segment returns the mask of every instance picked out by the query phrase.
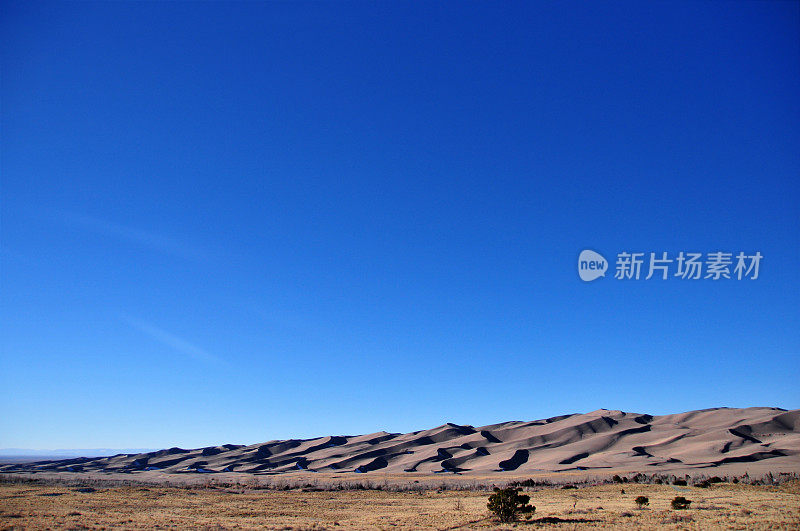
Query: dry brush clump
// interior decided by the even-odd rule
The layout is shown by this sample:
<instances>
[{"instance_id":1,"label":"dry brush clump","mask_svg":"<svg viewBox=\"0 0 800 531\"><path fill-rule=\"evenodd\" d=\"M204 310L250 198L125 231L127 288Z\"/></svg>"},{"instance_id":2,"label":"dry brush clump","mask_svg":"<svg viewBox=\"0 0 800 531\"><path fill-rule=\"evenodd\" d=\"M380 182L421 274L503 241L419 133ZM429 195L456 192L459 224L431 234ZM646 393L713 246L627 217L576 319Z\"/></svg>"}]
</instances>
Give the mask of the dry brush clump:
<instances>
[{"instance_id":1,"label":"dry brush clump","mask_svg":"<svg viewBox=\"0 0 800 531\"><path fill-rule=\"evenodd\" d=\"M671 507L676 510L688 509L692 502L692 501L682 496L676 496L671 502Z\"/></svg>"},{"instance_id":2,"label":"dry brush clump","mask_svg":"<svg viewBox=\"0 0 800 531\"><path fill-rule=\"evenodd\" d=\"M629 483L650 484L665 484L677 486L692 486L700 488L708 488L718 484L726 483L752 485L777 486L800 479L800 474L793 472L783 472L777 473L768 472L754 477L747 473L736 476L724 476L700 474L677 476L673 474L656 473L652 474L637 473L629 477L616 474L609 478L596 484L607 483L625 484Z\"/></svg>"},{"instance_id":3,"label":"dry brush clump","mask_svg":"<svg viewBox=\"0 0 800 531\"><path fill-rule=\"evenodd\" d=\"M529 495L521 494L522 489L518 487L504 488L506 489L495 488L494 493L489 498L487 505L488 509L494 513L502 523L507 523L516 520L518 515L523 514L528 518L535 512L536 507L529 504L530 499Z\"/></svg>"}]
</instances>

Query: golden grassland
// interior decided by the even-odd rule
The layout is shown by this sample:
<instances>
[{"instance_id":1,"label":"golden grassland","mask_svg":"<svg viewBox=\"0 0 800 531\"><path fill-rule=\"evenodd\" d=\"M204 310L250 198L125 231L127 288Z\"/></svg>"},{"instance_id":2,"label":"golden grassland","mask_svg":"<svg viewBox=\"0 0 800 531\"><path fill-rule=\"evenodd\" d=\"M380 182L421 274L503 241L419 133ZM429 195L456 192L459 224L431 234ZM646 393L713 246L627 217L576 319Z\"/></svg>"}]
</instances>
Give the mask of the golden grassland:
<instances>
[{"instance_id":1,"label":"golden grassland","mask_svg":"<svg viewBox=\"0 0 800 531\"><path fill-rule=\"evenodd\" d=\"M224 487L205 485L185 487L141 485L98 487L92 492L82 492L75 486L32 483L0 483L0 529L23 528L150 528L329 529L346 527L359 529L424 528L434 529L536 527L608 527L698 529L800 529L800 482L795 481L779 486L757 486L738 484L718 484L706 489L642 484L610 484L569 489L553 488L525 489L537 511L530 520L502 526L487 510L486 503L490 492L485 490L423 490L417 491L349 490L320 491L313 489L278 490L251 488L242 485ZM672 510L669 502L678 494L693 501L689 510ZM633 500L640 495L649 497L649 507L639 510Z\"/></svg>"}]
</instances>

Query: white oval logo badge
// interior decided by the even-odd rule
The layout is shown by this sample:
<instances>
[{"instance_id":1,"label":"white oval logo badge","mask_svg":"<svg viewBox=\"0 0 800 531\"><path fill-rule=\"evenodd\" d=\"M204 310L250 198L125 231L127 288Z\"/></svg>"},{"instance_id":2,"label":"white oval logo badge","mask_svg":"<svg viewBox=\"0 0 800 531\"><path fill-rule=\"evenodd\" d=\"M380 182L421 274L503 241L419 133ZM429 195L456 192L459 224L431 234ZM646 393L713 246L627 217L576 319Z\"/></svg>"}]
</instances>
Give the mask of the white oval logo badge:
<instances>
[{"instance_id":1,"label":"white oval logo badge","mask_svg":"<svg viewBox=\"0 0 800 531\"><path fill-rule=\"evenodd\" d=\"M603 256L596 252L591 250L582 250L578 259L578 272L581 280L588 282L604 276L608 268L608 263Z\"/></svg>"}]
</instances>

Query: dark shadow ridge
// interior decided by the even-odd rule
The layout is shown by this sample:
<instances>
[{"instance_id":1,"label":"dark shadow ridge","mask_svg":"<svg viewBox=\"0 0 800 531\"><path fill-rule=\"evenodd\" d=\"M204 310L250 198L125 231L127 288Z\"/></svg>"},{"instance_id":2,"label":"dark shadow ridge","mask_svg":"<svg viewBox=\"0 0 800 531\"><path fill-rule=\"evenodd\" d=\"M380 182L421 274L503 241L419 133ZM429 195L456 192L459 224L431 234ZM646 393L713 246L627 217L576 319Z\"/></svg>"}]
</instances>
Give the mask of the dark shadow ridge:
<instances>
[{"instance_id":1,"label":"dark shadow ridge","mask_svg":"<svg viewBox=\"0 0 800 531\"><path fill-rule=\"evenodd\" d=\"M388 461L383 457L379 457L369 463L357 467L353 472L360 473L364 473L384 468L388 465Z\"/></svg>"},{"instance_id":2,"label":"dark shadow ridge","mask_svg":"<svg viewBox=\"0 0 800 531\"><path fill-rule=\"evenodd\" d=\"M559 464L572 464L576 462L589 456L589 453L584 452L565 459L559 462Z\"/></svg>"},{"instance_id":3,"label":"dark shadow ridge","mask_svg":"<svg viewBox=\"0 0 800 531\"><path fill-rule=\"evenodd\" d=\"M618 437L621 437L627 435L642 433L648 432L652 430L652 425L647 424L637 428L631 428L618 432Z\"/></svg>"},{"instance_id":4,"label":"dark shadow ridge","mask_svg":"<svg viewBox=\"0 0 800 531\"><path fill-rule=\"evenodd\" d=\"M501 441L490 432L488 430L484 430L479 433L486 439L486 440L492 443L500 443Z\"/></svg>"},{"instance_id":5,"label":"dark shadow ridge","mask_svg":"<svg viewBox=\"0 0 800 531\"><path fill-rule=\"evenodd\" d=\"M782 457L788 455L780 450L776 449L768 452L758 452L748 455L736 457L728 457L714 462L713 466L729 463L746 462L755 462L774 457Z\"/></svg>"},{"instance_id":6,"label":"dark shadow ridge","mask_svg":"<svg viewBox=\"0 0 800 531\"><path fill-rule=\"evenodd\" d=\"M403 470L406 472L416 472L418 467L423 464L429 462L437 462L441 461L445 462L453 457L452 454L443 448L437 448L437 455L425 458L417 462L412 466ZM443 463L443 468L447 468Z\"/></svg>"},{"instance_id":7,"label":"dark shadow ridge","mask_svg":"<svg viewBox=\"0 0 800 531\"><path fill-rule=\"evenodd\" d=\"M545 423L551 423L560 421L571 417L575 415L576 414L568 414L566 415L556 416L545 419Z\"/></svg>"},{"instance_id":8,"label":"dark shadow ridge","mask_svg":"<svg viewBox=\"0 0 800 531\"><path fill-rule=\"evenodd\" d=\"M529 450L517 450L511 458L507 460L501 461L498 466L504 471L508 471L515 470L520 466L528 461L529 457Z\"/></svg>"},{"instance_id":9,"label":"dark shadow ridge","mask_svg":"<svg viewBox=\"0 0 800 531\"><path fill-rule=\"evenodd\" d=\"M647 452L643 446L636 446L632 448L632 450L635 455L647 457L653 457L653 455Z\"/></svg>"},{"instance_id":10,"label":"dark shadow ridge","mask_svg":"<svg viewBox=\"0 0 800 531\"><path fill-rule=\"evenodd\" d=\"M612 427L618 424L619 422L614 419L611 418L606 416L602 416L601 419L606 422L606 424L610 427Z\"/></svg>"},{"instance_id":11,"label":"dark shadow ridge","mask_svg":"<svg viewBox=\"0 0 800 531\"><path fill-rule=\"evenodd\" d=\"M743 432L734 428L728 430L731 434L741 438L749 442L758 444L762 444L762 441Z\"/></svg>"},{"instance_id":12,"label":"dark shadow ridge","mask_svg":"<svg viewBox=\"0 0 800 531\"><path fill-rule=\"evenodd\" d=\"M448 422L445 425L447 428L446 432L454 433L461 436L473 434L477 432L473 426L465 425L460 425Z\"/></svg>"}]
</instances>

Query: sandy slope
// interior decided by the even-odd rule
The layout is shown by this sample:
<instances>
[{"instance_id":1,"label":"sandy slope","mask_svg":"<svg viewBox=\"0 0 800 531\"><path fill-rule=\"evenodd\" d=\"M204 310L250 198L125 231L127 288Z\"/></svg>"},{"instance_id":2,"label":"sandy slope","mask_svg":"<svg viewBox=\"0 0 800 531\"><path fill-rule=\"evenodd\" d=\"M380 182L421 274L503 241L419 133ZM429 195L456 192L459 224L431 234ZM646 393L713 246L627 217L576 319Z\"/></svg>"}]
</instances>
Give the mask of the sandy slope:
<instances>
[{"instance_id":1,"label":"sandy slope","mask_svg":"<svg viewBox=\"0 0 800 531\"><path fill-rule=\"evenodd\" d=\"M229 472L274 473L303 470L323 472L403 473L468 472L478 473L513 472L517 474L579 470L584 471L637 470L652 472L694 469L711 474L718 467L728 469L732 464L766 465L773 470L800 471L800 410L787 411L775 408L728 409L721 408L661 416L602 410L529 422L514 421L480 427L446 424L432 429L404 434L376 433L357 436L332 436L306 440L284 440L246 446L228 445L190 450L175 448L154 452L98 458L83 458L0 466L0 471L95 472Z\"/></svg>"}]
</instances>

